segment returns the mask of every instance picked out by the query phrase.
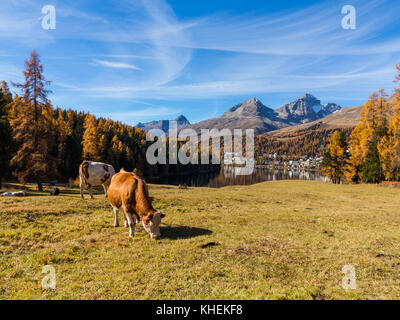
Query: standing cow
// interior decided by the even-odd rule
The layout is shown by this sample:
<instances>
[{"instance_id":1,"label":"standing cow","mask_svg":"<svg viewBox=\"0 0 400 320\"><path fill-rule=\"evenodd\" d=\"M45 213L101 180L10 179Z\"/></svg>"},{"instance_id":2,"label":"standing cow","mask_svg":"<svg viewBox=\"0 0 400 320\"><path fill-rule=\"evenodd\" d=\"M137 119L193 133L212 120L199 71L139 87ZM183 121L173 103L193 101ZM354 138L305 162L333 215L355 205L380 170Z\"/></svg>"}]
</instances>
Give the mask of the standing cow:
<instances>
[{"instance_id":1,"label":"standing cow","mask_svg":"<svg viewBox=\"0 0 400 320\"><path fill-rule=\"evenodd\" d=\"M88 190L91 198L93 199L92 187L102 185L104 189L105 195L107 198L107 190L110 184L111 179L115 173L113 166L105 163L88 161L83 161L79 168L80 188L80 193L82 200L84 197L83 193L83 189L85 186Z\"/></svg>"},{"instance_id":2,"label":"standing cow","mask_svg":"<svg viewBox=\"0 0 400 320\"><path fill-rule=\"evenodd\" d=\"M143 180L133 173L127 172L122 169L119 173L115 174L111 180L111 183L108 190L108 198L115 215L114 225L115 227L119 226L118 217L118 212L121 207L123 209L125 217L125 226L130 228L129 233L130 237L134 237L134 230L135 224L141 221L146 232L149 233L151 238L158 238L161 236L160 229L161 220L165 215L154 209L149 198L147 187Z\"/></svg>"}]
</instances>

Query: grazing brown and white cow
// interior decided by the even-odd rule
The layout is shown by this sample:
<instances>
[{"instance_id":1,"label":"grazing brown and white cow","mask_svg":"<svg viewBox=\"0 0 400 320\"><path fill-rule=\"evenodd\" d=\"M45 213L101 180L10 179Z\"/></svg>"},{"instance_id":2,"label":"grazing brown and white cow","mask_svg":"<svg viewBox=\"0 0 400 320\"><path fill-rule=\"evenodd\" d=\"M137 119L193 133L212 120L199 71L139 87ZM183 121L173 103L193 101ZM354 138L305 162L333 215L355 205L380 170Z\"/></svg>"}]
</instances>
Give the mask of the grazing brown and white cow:
<instances>
[{"instance_id":1,"label":"grazing brown and white cow","mask_svg":"<svg viewBox=\"0 0 400 320\"><path fill-rule=\"evenodd\" d=\"M88 190L91 198L93 199L92 186L98 186L102 185L104 189L105 195L107 198L107 190L110 183L112 177L115 173L113 166L105 163L88 161L83 161L79 168L80 188L80 193L82 200L84 197L83 193L83 189L85 186Z\"/></svg>"},{"instance_id":2,"label":"grazing brown and white cow","mask_svg":"<svg viewBox=\"0 0 400 320\"><path fill-rule=\"evenodd\" d=\"M144 181L139 177L133 173L122 170L113 176L108 191L108 198L115 215L114 226L119 227L118 216L118 212L121 207L123 209L125 217L125 227L129 227L129 233L130 237L134 237L134 230L135 224L141 221L144 228L151 238L158 238L161 236L160 231L160 226L161 220L165 215L154 209L149 198L147 187Z\"/></svg>"}]
</instances>

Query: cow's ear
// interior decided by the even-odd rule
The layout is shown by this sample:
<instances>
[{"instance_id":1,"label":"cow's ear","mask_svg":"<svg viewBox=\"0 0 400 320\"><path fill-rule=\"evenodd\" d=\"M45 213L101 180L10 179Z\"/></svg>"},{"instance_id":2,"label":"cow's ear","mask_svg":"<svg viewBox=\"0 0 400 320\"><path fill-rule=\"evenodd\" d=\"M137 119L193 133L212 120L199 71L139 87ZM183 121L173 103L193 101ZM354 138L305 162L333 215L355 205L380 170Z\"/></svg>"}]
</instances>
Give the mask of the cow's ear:
<instances>
[{"instance_id":1,"label":"cow's ear","mask_svg":"<svg viewBox=\"0 0 400 320\"><path fill-rule=\"evenodd\" d=\"M165 214L161 213L160 217L161 215L161 218L163 218L165 217Z\"/></svg>"}]
</instances>

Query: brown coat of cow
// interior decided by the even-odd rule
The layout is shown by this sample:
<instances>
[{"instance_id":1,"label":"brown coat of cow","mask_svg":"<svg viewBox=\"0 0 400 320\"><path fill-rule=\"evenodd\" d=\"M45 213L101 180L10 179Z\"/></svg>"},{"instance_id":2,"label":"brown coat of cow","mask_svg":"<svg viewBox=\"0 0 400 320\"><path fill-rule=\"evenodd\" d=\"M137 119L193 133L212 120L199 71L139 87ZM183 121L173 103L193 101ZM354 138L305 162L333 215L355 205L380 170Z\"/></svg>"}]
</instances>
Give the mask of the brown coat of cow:
<instances>
[{"instance_id":1,"label":"brown coat of cow","mask_svg":"<svg viewBox=\"0 0 400 320\"><path fill-rule=\"evenodd\" d=\"M139 177L133 173L122 170L113 176L108 191L108 198L110 203L113 208L115 215L115 219L114 226L118 227L118 210L122 208L125 215L125 226L130 227L130 236L134 237L134 227L137 222L142 221L143 226L152 238L158 238L160 235L159 226L164 215L160 212L154 209L149 198L147 187L144 181Z\"/></svg>"}]
</instances>

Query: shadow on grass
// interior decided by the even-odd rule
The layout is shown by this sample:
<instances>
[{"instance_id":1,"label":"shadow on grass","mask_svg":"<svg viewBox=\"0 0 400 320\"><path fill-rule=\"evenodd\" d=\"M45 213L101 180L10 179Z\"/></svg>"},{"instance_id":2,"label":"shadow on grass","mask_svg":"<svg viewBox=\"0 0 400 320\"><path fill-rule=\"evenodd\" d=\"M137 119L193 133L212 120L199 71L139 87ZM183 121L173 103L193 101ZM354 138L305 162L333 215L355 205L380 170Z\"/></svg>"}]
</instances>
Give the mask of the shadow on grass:
<instances>
[{"instance_id":1,"label":"shadow on grass","mask_svg":"<svg viewBox=\"0 0 400 320\"><path fill-rule=\"evenodd\" d=\"M204 235L208 235L212 233L212 231L210 230L201 228L184 226L161 226L160 229L161 234L161 238L168 239L176 240L179 239L186 239Z\"/></svg>"}]
</instances>

